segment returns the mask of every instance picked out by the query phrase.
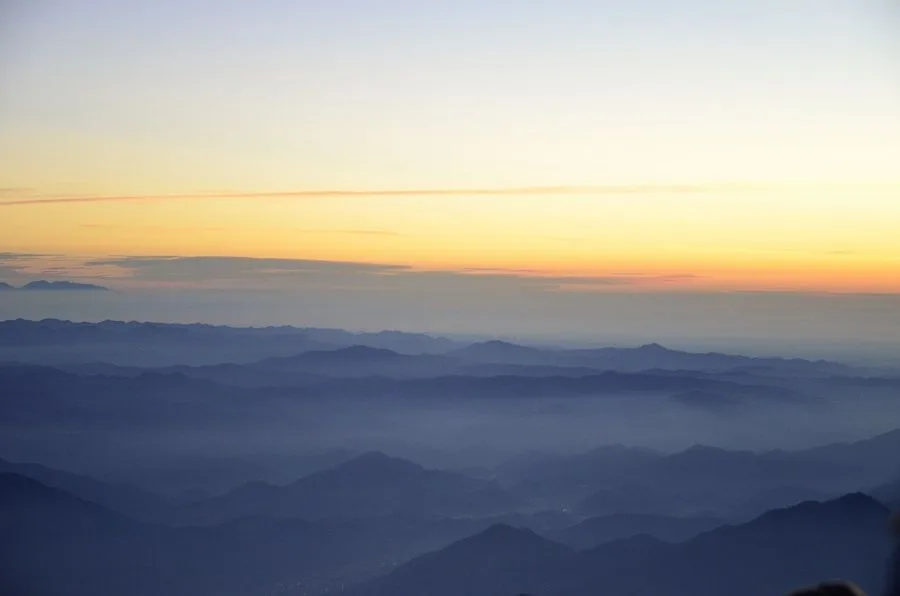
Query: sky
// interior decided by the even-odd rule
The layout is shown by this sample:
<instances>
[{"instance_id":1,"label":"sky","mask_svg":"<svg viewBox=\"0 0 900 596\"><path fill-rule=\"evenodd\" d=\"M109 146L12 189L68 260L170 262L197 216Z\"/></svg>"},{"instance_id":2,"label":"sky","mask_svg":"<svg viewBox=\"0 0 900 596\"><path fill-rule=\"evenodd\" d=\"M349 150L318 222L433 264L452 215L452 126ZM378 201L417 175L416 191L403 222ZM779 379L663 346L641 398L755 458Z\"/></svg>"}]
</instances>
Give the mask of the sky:
<instances>
[{"instance_id":1,"label":"sky","mask_svg":"<svg viewBox=\"0 0 900 596\"><path fill-rule=\"evenodd\" d=\"M314 292L327 306L364 296L367 306L447 297L491 310L524 298L560 310L572 300L590 304L613 300L609 295L675 295L693 305L696 324L712 298L770 294L759 306L766 331L789 333L773 323L828 296L838 305L830 316L865 321L864 327L828 332L870 339L885 333L881 311L859 305L870 296L889 301L900 292L900 10L891 0L738 0L370 1L88 0L5 0L0 6L0 281L17 284L36 279L88 280L127 293L222 291ZM434 319L453 329L470 327L473 313L450 304ZM379 325L355 304L327 317ZM527 328L543 310L525 307L502 329ZM634 330L644 315L629 315Z\"/></svg>"}]
</instances>

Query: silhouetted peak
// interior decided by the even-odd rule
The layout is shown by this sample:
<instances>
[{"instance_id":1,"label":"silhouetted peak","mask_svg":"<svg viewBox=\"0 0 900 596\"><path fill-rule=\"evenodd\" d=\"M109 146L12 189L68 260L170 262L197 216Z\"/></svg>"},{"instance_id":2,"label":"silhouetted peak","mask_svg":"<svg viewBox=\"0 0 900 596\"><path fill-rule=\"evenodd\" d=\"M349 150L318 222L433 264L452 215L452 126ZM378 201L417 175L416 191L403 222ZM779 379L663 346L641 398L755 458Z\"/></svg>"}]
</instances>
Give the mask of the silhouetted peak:
<instances>
[{"instance_id":1,"label":"silhouetted peak","mask_svg":"<svg viewBox=\"0 0 900 596\"><path fill-rule=\"evenodd\" d=\"M704 458L743 454L750 454L750 452L737 451L724 449L718 447L701 444L696 444L679 453L673 455L670 459L700 459Z\"/></svg>"},{"instance_id":2,"label":"silhouetted peak","mask_svg":"<svg viewBox=\"0 0 900 596\"><path fill-rule=\"evenodd\" d=\"M811 510L815 510L846 513L882 513L887 514L888 510L883 504L874 498L866 494L859 492L847 494L832 500L818 502L816 501L810 501L796 505L787 509L787 511L798 511L804 508Z\"/></svg>"},{"instance_id":3,"label":"silhouetted peak","mask_svg":"<svg viewBox=\"0 0 900 596\"><path fill-rule=\"evenodd\" d=\"M375 332L370 334L371 336L376 337L383 338L400 339L417 338L434 339L434 337L424 333L413 333L390 329Z\"/></svg>"},{"instance_id":4,"label":"silhouetted peak","mask_svg":"<svg viewBox=\"0 0 900 596\"><path fill-rule=\"evenodd\" d=\"M656 455L657 452L647 447L633 446L625 445L621 443L611 443L613 444L602 445L593 449L587 453L590 455L618 455L631 454Z\"/></svg>"},{"instance_id":5,"label":"silhouetted peak","mask_svg":"<svg viewBox=\"0 0 900 596\"><path fill-rule=\"evenodd\" d=\"M499 523L489 527L481 532L452 544L440 552L445 559L458 566L461 560L468 559L483 564L488 560L513 558L527 560L554 558L565 556L573 552L570 548L541 536L529 529L513 527L507 524Z\"/></svg>"},{"instance_id":6,"label":"silhouetted peak","mask_svg":"<svg viewBox=\"0 0 900 596\"><path fill-rule=\"evenodd\" d=\"M20 474L9 472L0 473L0 502L8 502L18 500L24 498L30 498L43 493L48 494L56 491L37 481L29 477Z\"/></svg>"},{"instance_id":7,"label":"silhouetted peak","mask_svg":"<svg viewBox=\"0 0 900 596\"><path fill-rule=\"evenodd\" d=\"M462 541L462 543L497 546L530 543L548 543L551 542L538 535L530 529L514 527L503 523L498 523L493 525L481 532Z\"/></svg>"},{"instance_id":8,"label":"silhouetted peak","mask_svg":"<svg viewBox=\"0 0 900 596\"><path fill-rule=\"evenodd\" d=\"M474 344L473 345L485 347L500 348L514 348L523 347L508 341L500 340L491 340L487 341Z\"/></svg>"},{"instance_id":9,"label":"silhouetted peak","mask_svg":"<svg viewBox=\"0 0 900 596\"><path fill-rule=\"evenodd\" d=\"M333 472L352 473L362 472L366 473L388 475L420 473L425 470L416 463L387 455L379 451L370 451L344 462L333 468Z\"/></svg>"},{"instance_id":10,"label":"silhouetted peak","mask_svg":"<svg viewBox=\"0 0 900 596\"><path fill-rule=\"evenodd\" d=\"M230 491L230 495L250 495L271 492L279 490L279 487L264 481L257 480L244 483Z\"/></svg>"},{"instance_id":11,"label":"silhouetted peak","mask_svg":"<svg viewBox=\"0 0 900 596\"><path fill-rule=\"evenodd\" d=\"M886 519L889 514L889 509L882 503L870 496L863 493L856 492L848 494L832 500L820 502L816 501L808 501L786 508L773 510L762 515L760 520L780 521L792 518L801 518L805 516L828 517L884 516Z\"/></svg>"},{"instance_id":12,"label":"silhouetted peak","mask_svg":"<svg viewBox=\"0 0 900 596\"><path fill-rule=\"evenodd\" d=\"M464 352L468 351L477 352L526 352L530 353L538 351L538 349L501 340L490 340L488 341L474 343L460 350Z\"/></svg>"},{"instance_id":13,"label":"silhouetted peak","mask_svg":"<svg viewBox=\"0 0 900 596\"><path fill-rule=\"evenodd\" d=\"M659 344L654 342L654 343L645 344L638 347L637 349L643 352L654 353L667 353L673 351Z\"/></svg>"},{"instance_id":14,"label":"silhouetted peak","mask_svg":"<svg viewBox=\"0 0 900 596\"><path fill-rule=\"evenodd\" d=\"M398 353L388 349L377 348L361 345L355 345L331 350L317 350L305 352L294 356L272 358L265 361L272 362L310 361L321 362L363 362L377 360L384 360L401 357Z\"/></svg>"},{"instance_id":15,"label":"silhouetted peak","mask_svg":"<svg viewBox=\"0 0 900 596\"><path fill-rule=\"evenodd\" d=\"M322 364L355 364L371 362L378 362L397 358L401 358L405 356L391 350L360 345L355 345L337 349L307 351L293 356L266 358L258 363L265 365Z\"/></svg>"},{"instance_id":16,"label":"silhouetted peak","mask_svg":"<svg viewBox=\"0 0 900 596\"><path fill-rule=\"evenodd\" d=\"M387 462L392 460L399 461L403 461L397 458L390 456L380 451L374 450L372 451L364 452L348 462L368 462L372 463L377 462Z\"/></svg>"},{"instance_id":17,"label":"silhouetted peak","mask_svg":"<svg viewBox=\"0 0 900 596\"><path fill-rule=\"evenodd\" d=\"M857 492L844 495L836 499L823 503L830 508L859 512L886 512L888 511L884 504L867 494L860 492Z\"/></svg>"},{"instance_id":18,"label":"silhouetted peak","mask_svg":"<svg viewBox=\"0 0 900 596\"><path fill-rule=\"evenodd\" d=\"M677 394L677 398L684 401L701 402L708 402L723 401L726 399L723 395L708 390L700 389L694 389Z\"/></svg>"},{"instance_id":19,"label":"silhouetted peak","mask_svg":"<svg viewBox=\"0 0 900 596\"><path fill-rule=\"evenodd\" d=\"M541 349L517 344L501 340L491 340L483 342L474 343L450 353L463 358L500 363L541 364L547 364L548 353Z\"/></svg>"},{"instance_id":20,"label":"silhouetted peak","mask_svg":"<svg viewBox=\"0 0 900 596\"><path fill-rule=\"evenodd\" d=\"M859 445L863 444L870 445L881 445L890 444L888 445L900 444L900 429L896 429L876 436L869 439L866 439L856 442L855 445Z\"/></svg>"},{"instance_id":21,"label":"silhouetted peak","mask_svg":"<svg viewBox=\"0 0 900 596\"><path fill-rule=\"evenodd\" d=\"M663 541L647 533L642 533L604 543L589 550L596 553L607 551L616 552L620 556L624 554L645 552L652 549L669 546L669 543Z\"/></svg>"},{"instance_id":22,"label":"silhouetted peak","mask_svg":"<svg viewBox=\"0 0 900 596\"><path fill-rule=\"evenodd\" d=\"M702 444L695 444L682 452L684 453L703 453L724 452L725 450L720 448L708 445Z\"/></svg>"},{"instance_id":23,"label":"silhouetted peak","mask_svg":"<svg viewBox=\"0 0 900 596\"><path fill-rule=\"evenodd\" d=\"M809 449L810 452L825 452L839 450L845 450L849 448L863 449L868 448L884 449L896 446L900 446L900 429L896 429L875 436L854 441L846 441L834 443Z\"/></svg>"},{"instance_id":24,"label":"silhouetted peak","mask_svg":"<svg viewBox=\"0 0 900 596\"><path fill-rule=\"evenodd\" d=\"M108 288L99 285L73 282L67 281L55 281L37 280L23 285L22 290L108 290Z\"/></svg>"},{"instance_id":25,"label":"silhouetted peak","mask_svg":"<svg viewBox=\"0 0 900 596\"><path fill-rule=\"evenodd\" d=\"M344 357L358 359L389 358L401 355L389 349L377 348L361 345L356 345L332 351L334 354Z\"/></svg>"},{"instance_id":26,"label":"silhouetted peak","mask_svg":"<svg viewBox=\"0 0 900 596\"><path fill-rule=\"evenodd\" d=\"M50 505L60 511L66 508L94 513L111 514L107 509L94 503L85 501L65 491L48 486L27 476L10 472L0 473L0 509L8 508L13 511L12 507L38 508Z\"/></svg>"}]
</instances>

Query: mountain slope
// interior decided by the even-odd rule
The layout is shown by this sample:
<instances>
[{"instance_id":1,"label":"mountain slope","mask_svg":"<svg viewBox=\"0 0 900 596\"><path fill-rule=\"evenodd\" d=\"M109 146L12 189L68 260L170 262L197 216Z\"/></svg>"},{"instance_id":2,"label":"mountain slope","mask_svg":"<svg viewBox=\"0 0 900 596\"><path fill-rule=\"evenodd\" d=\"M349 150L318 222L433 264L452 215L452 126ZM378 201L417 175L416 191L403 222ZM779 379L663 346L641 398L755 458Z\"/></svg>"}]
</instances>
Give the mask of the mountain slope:
<instances>
[{"instance_id":1,"label":"mountain slope","mask_svg":"<svg viewBox=\"0 0 900 596\"><path fill-rule=\"evenodd\" d=\"M351 596L419 596L425 594L432 596L492 596L500 594L516 594L519 589L534 582L549 568L573 554L567 547L540 537L531 531L498 524L478 534L455 543L441 550L417 557L386 576L352 591Z\"/></svg>"},{"instance_id":2,"label":"mountain slope","mask_svg":"<svg viewBox=\"0 0 900 596\"><path fill-rule=\"evenodd\" d=\"M208 523L248 516L261 515L288 518L320 519L335 518L361 518L397 514L440 516L465 515L488 515L508 512L516 507L515 500L491 482L448 472L427 470L414 463L375 452L370 452L343 463L331 469L315 473L286 486L276 486L264 483L247 484L219 497L191 504L184 511L186 518Z\"/></svg>"},{"instance_id":3,"label":"mountain slope","mask_svg":"<svg viewBox=\"0 0 900 596\"><path fill-rule=\"evenodd\" d=\"M833 444L797 452L796 457L811 461L828 461L840 466L847 470L855 470L859 474L858 486L866 486L882 482L900 472L900 462L897 454L900 454L900 428L867 439L851 442Z\"/></svg>"},{"instance_id":4,"label":"mountain slope","mask_svg":"<svg viewBox=\"0 0 900 596\"><path fill-rule=\"evenodd\" d=\"M606 543L642 535L646 535L667 542L681 542L725 524L725 520L714 518L692 517L676 517L642 514L616 514L607 516L590 518L574 526L553 533L550 537L573 548L580 549L590 549Z\"/></svg>"},{"instance_id":5,"label":"mountain slope","mask_svg":"<svg viewBox=\"0 0 900 596\"><path fill-rule=\"evenodd\" d=\"M170 515L171 504L154 494L126 484L115 484L103 482L90 477L57 470L37 464L25 463L13 463L0 459L0 473L12 473L35 480L48 487L62 490L76 497L105 507L111 510L136 519L152 518L156 519Z\"/></svg>"},{"instance_id":6,"label":"mountain slope","mask_svg":"<svg viewBox=\"0 0 900 596\"><path fill-rule=\"evenodd\" d=\"M826 503L808 502L786 509L772 511L746 524L719 528L662 552L636 552L629 562L633 569L644 569L640 572L606 574L609 558L621 556L608 545L586 555L584 560L566 570L567 574L547 583L547 594L578 596L596 593L597 586L605 586L612 592L643 594L666 593L675 596L716 596L722 594L737 596L786 593L792 589L828 579L840 578L858 583L868 590L880 588L883 582L888 547L886 537L888 510L866 495L853 494Z\"/></svg>"},{"instance_id":7,"label":"mountain slope","mask_svg":"<svg viewBox=\"0 0 900 596\"><path fill-rule=\"evenodd\" d=\"M333 592L356 581L372 579L395 562L444 545L484 528L487 523L476 520L424 520L411 517L391 517L335 523L313 523L301 520L247 518L213 526L173 528L135 522L106 509L18 474L0 474L0 584L3 594L18 595L89 596L100 594L139 596L216 594L226 596L255 596L281 591L290 586L307 593Z\"/></svg>"},{"instance_id":8,"label":"mountain slope","mask_svg":"<svg viewBox=\"0 0 900 596\"><path fill-rule=\"evenodd\" d=\"M698 445L683 451L643 463L637 462L622 468L615 477L607 477L594 493L580 502L578 509L586 515L601 516L616 513L637 513L676 516L704 516L711 513L716 516L754 516L771 509L793 505L802 501L827 499L851 491L883 484L897 473L896 453L900 453L900 431L891 431L863 441L835 444L808 450L756 452L731 450ZM554 472L557 486L572 486L560 473L568 468L559 462ZM547 478L548 471L531 478Z\"/></svg>"},{"instance_id":9,"label":"mountain slope","mask_svg":"<svg viewBox=\"0 0 900 596\"><path fill-rule=\"evenodd\" d=\"M556 596L593 596L597 594L626 594L630 596L753 596L763 594L782 594L796 588L834 578L850 580L873 592L883 586L888 551L887 528L889 512L883 505L865 495L853 494L825 503L808 502L786 509L773 511L743 525L720 527L681 544L666 544L645 535L605 544L589 551L574 553L557 544L505 527L458 542L445 549L410 561L385 577L365 584L352 594L356 596L374 596L428 594L439 596L455 594L483 595L529 593Z\"/></svg>"}]
</instances>

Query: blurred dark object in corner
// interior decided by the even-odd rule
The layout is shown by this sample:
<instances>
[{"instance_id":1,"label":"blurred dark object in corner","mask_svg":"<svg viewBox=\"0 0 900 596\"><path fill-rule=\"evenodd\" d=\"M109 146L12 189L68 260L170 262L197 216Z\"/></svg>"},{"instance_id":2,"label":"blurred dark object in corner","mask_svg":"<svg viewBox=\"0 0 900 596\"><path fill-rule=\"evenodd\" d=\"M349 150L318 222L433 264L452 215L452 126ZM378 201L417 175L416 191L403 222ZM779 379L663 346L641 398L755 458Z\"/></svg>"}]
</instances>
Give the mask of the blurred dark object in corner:
<instances>
[{"instance_id":1,"label":"blurred dark object in corner","mask_svg":"<svg viewBox=\"0 0 900 596\"><path fill-rule=\"evenodd\" d=\"M891 518L891 527L894 542L890 559L888 563L887 579L888 583L884 596L900 596L900 511ZM817 586L806 588L792 592L787 596L865 596L864 592L857 587L847 582L836 581L823 583Z\"/></svg>"},{"instance_id":2,"label":"blurred dark object in corner","mask_svg":"<svg viewBox=\"0 0 900 596\"><path fill-rule=\"evenodd\" d=\"M860 589L852 584L845 582L838 581L822 583L816 586L795 591L789 594L789 596L865 596L864 592Z\"/></svg>"},{"instance_id":3,"label":"blurred dark object in corner","mask_svg":"<svg viewBox=\"0 0 900 596\"><path fill-rule=\"evenodd\" d=\"M891 527L893 534L893 545L887 577L888 586L884 596L900 596L900 511L893 516L891 523Z\"/></svg>"}]
</instances>

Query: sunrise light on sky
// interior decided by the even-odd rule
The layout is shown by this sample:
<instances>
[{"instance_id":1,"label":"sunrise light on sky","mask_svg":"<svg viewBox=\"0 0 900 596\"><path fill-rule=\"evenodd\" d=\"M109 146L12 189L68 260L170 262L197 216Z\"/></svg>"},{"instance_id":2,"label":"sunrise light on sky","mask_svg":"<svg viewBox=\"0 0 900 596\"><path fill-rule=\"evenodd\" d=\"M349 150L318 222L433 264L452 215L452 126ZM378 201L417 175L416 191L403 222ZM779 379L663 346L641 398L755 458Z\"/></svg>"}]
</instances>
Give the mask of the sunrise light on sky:
<instances>
[{"instance_id":1,"label":"sunrise light on sky","mask_svg":"<svg viewBox=\"0 0 900 596\"><path fill-rule=\"evenodd\" d=\"M511 278L558 292L677 291L900 292L900 50L897 12L888 1L813 0L569 1L167 1L135 3L112 0L21 0L3 4L0 49L0 280L96 278L117 289L279 287L303 282L280 274L312 261L374 267L384 276L416 274ZM163 255L173 267L209 262L182 275L134 263Z\"/></svg>"}]
</instances>

